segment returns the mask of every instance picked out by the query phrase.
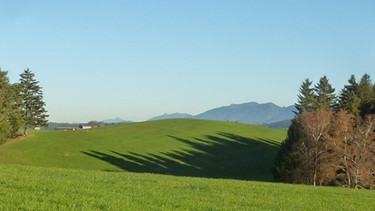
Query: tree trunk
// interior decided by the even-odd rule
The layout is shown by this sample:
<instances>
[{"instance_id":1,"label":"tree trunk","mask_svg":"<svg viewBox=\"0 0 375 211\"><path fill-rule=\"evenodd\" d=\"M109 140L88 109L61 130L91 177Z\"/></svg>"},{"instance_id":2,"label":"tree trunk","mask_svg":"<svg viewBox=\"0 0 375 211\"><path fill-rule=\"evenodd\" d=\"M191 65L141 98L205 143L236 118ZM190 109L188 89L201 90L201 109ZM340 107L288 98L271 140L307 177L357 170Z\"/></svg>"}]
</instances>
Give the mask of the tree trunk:
<instances>
[{"instance_id":1,"label":"tree trunk","mask_svg":"<svg viewBox=\"0 0 375 211\"><path fill-rule=\"evenodd\" d=\"M23 135L26 136L28 135L28 129L26 125L24 128L24 130Z\"/></svg>"}]
</instances>

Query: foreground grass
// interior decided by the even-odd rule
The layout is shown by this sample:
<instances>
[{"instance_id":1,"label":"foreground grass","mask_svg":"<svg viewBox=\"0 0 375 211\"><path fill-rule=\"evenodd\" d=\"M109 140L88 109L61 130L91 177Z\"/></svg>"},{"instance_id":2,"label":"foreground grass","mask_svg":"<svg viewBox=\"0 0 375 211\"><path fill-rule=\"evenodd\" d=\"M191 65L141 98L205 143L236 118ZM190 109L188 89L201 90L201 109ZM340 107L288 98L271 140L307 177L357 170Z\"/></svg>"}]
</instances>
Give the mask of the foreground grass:
<instances>
[{"instance_id":1,"label":"foreground grass","mask_svg":"<svg viewBox=\"0 0 375 211\"><path fill-rule=\"evenodd\" d=\"M216 179L181 177L151 174L108 172L20 166L14 165L0 165L0 210L111 210L373 210L375 192L371 191L340 188L318 187L260 182L223 179Z\"/></svg>"},{"instance_id":2,"label":"foreground grass","mask_svg":"<svg viewBox=\"0 0 375 211\"><path fill-rule=\"evenodd\" d=\"M179 176L190 176L214 178L231 178L248 180L269 181L273 180L271 171L279 144L286 136L286 130L276 130L252 125L226 122L186 119L154 121L111 126L81 131L34 131L34 136L22 141L8 143L0 147L0 164L16 164L46 167L68 168L120 172L154 173Z\"/></svg>"}]
</instances>

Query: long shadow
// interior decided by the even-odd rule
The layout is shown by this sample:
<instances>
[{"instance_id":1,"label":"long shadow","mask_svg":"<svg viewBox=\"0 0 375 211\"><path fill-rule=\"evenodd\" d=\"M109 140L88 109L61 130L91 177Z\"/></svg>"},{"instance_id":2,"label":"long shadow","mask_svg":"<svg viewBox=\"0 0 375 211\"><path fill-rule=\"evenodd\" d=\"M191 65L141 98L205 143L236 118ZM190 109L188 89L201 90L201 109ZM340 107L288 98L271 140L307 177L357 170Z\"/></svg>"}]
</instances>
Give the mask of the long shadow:
<instances>
[{"instance_id":1,"label":"long shadow","mask_svg":"<svg viewBox=\"0 0 375 211\"><path fill-rule=\"evenodd\" d=\"M91 150L87 152L81 152L87 155L101 160L117 166L126 171L133 172L152 173L182 176L188 176L212 178L226 178L246 180L269 181L273 181L272 172L272 168L279 144L271 140L267 140L259 138L253 139L229 133L220 132L215 135L206 135L202 138L195 138L187 139L174 136L168 136L178 141L191 146L184 149L174 150L169 152L156 154L152 153L144 154L140 154L133 152L122 153L117 151L111 151L107 153Z\"/></svg>"}]
</instances>

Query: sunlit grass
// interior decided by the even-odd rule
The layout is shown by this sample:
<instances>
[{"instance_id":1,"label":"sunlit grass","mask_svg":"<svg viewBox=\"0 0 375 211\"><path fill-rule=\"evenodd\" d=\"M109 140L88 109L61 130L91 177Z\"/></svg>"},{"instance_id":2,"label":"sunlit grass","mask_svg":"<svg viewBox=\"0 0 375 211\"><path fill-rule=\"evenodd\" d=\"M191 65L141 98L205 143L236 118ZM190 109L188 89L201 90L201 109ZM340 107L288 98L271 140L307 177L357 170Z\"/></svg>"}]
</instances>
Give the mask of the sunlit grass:
<instances>
[{"instance_id":1,"label":"sunlit grass","mask_svg":"<svg viewBox=\"0 0 375 211\"><path fill-rule=\"evenodd\" d=\"M272 181L271 171L278 145L286 136L286 130L277 130L251 125L227 122L185 119L167 120L118 125L79 131L34 131L34 136L28 139L0 146L0 163L7 164L17 164L50 167L111 171L146 172L173 175L218 178L226 178L249 179L267 181Z\"/></svg>"},{"instance_id":2,"label":"sunlit grass","mask_svg":"<svg viewBox=\"0 0 375 211\"><path fill-rule=\"evenodd\" d=\"M285 138L286 130L274 130L257 126L226 122L195 120L164 120L106 127L80 131L34 131L34 136L24 140L10 142L0 147L0 210L372 210L375 192L371 191L328 187L318 187L273 183L271 170L279 144Z\"/></svg>"},{"instance_id":3,"label":"sunlit grass","mask_svg":"<svg viewBox=\"0 0 375 211\"><path fill-rule=\"evenodd\" d=\"M225 179L216 179L181 177L151 174L107 172L19 166L11 165L0 165L0 193L1 197L0 210L142 210L282 210L372 210L375 192L371 191L340 188L318 187L250 181L245 181Z\"/></svg>"}]
</instances>

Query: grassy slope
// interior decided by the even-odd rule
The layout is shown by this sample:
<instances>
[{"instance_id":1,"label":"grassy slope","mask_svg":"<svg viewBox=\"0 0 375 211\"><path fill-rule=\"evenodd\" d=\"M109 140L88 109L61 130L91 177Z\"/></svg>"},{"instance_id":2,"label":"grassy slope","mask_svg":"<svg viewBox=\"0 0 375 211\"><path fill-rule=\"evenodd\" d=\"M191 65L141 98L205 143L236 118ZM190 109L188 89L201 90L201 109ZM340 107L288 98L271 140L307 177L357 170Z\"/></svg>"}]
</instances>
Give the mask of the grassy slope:
<instances>
[{"instance_id":1,"label":"grassy slope","mask_svg":"<svg viewBox=\"0 0 375 211\"><path fill-rule=\"evenodd\" d=\"M113 126L81 131L35 131L35 136L25 140L7 144L0 147L0 163L7 164L17 164L38 166L113 171L146 172L173 175L218 178L233 178L251 180L272 181L271 169L273 164L273 160L279 143L285 138L286 130L276 130L255 126L230 122L223 122L187 119L175 119Z\"/></svg>"},{"instance_id":2,"label":"grassy slope","mask_svg":"<svg viewBox=\"0 0 375 211\"><path fill-rule=\"evenodd\" d=\"M32 167L9 165L0 165L0 210L373 210L374 191L358 190L341 188L319 187L239 180L180 177L152 174L123 173L80 170L72 170L53 168Z\"/></svg>"},{"instance_id":3,"label":"grassy slope","mask_svg":"<svg viewBox=\"0 0 375 211\"><path fill-rule=\"evenodd\" d=\"M154 122L148 122L102 128L86 131L59 132L55 131L35 131L35 137L7 144L0 147L0 183L0 210L119 210L123 209L132 210L252 210L256 209L265 210L372 210L375 192L371 191L271 183L258 181L272 181L270 170L278 144L285 136L286 131L269 129L255 126L232 123L195 120L166 120ZM171 175L259 180L253 181L183 177L176 177ZM95 170L145 172L159 173L168 175L94 171ZM23 166L26 164L40 167ZM69 170L64 168L77 168Z\"/></svg>"}]
</instances>

